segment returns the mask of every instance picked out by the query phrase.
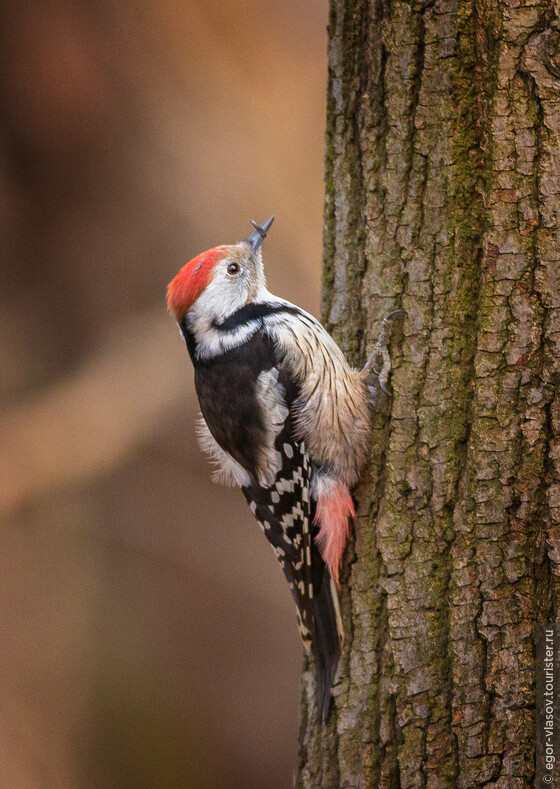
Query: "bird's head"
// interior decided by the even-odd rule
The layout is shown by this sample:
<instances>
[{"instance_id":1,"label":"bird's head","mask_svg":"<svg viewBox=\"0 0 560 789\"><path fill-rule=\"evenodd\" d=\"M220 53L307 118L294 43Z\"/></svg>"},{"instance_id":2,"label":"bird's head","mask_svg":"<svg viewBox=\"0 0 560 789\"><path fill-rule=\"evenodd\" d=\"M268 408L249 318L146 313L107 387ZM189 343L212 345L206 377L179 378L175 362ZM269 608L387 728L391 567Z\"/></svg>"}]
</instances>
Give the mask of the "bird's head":
<instances>
[{"instance_id":1,"label":"bird's head","mask_svg":"<svg viewBox=\"0 0 560 789\"><path fill-rule=\"evenodd\" d=\"M184 265L169 285L167 291L167 307L179 324L191 314L197 321L204 318L204 322L222 321L245 305L255 301L266 288L260 247L274 219L273 215L261 227L252 221L255 230L247 239L234 245L219 246L201 253Z\"/></svg>"}]
</instances>

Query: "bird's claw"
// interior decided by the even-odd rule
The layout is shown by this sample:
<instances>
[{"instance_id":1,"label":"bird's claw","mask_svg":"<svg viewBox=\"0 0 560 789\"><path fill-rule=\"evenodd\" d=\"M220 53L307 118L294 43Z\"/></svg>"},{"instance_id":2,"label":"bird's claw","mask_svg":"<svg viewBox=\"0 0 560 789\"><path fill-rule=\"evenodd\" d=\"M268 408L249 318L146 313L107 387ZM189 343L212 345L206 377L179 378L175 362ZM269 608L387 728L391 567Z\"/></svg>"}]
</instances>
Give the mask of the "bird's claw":
<instances>
[{"instance_id":1,"label":"bird's claw","mask_svg":"<svg viewBox=\"0 0 560 789\"><path fill-rule=\"evenodd\" d=\"M381 389L388 397L392 397L392 390L388 389L384 382L380 381L379 379L379 384Z\"/></svg>"}]
</instances>

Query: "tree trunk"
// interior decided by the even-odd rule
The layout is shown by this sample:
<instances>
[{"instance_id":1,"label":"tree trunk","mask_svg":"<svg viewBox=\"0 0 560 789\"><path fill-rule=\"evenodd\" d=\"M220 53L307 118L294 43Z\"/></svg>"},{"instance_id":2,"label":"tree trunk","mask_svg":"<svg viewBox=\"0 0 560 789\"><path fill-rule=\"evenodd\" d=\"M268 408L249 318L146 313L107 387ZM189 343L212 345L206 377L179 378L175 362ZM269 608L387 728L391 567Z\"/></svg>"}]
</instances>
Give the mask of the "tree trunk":
<instances>
[{"instance_id":1,"label":"tree trunk","mask_svg":"<svg viewBox=\"0 0 560 789\"><path fill-rule=\"evenodd\" d=\"M559 228L560 206L560 5L512 0L452 0L410 4L396 0L330 0L323 320L354 364L361 367L374 344L384 315L398 306L407 311L393 326L391 345L393 398L382 403L375 416L370 469L356 492L359 510L340 585L346 637L330 720L325 727L316 721L312 667L304 673L298 787L329 789L364 787L529 787L535 782L535 623L557 619L560 569L560 345Z\"/></svg>"}]
</instances>

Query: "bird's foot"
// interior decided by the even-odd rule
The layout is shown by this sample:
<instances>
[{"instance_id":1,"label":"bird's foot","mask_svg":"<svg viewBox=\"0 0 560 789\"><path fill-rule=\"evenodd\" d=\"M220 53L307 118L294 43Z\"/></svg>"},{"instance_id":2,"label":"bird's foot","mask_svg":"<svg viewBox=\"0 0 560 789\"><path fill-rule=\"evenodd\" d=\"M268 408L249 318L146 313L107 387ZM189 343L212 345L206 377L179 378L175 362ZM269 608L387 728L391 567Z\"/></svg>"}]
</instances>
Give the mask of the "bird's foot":
<instances>
[{"instance_id":1,"label":"bird's foot","mask_svg":"<svg viewBox=\"0 0 560 789\"><path fill-rule=\"evenodd\" d=\"M392 392L388 389L387 384L388 379L391 369L391 361L388 346L390 338L389 331L389 327L394 317L399 314L405 314L405 310L401 309L395 309L386 315L381 324L381 330L376 344L361 372L362 375L367 378L372 371L376 377L379 387L388 397L392 396ZM375 399L376 387L368 386L373 403Z\"/></svg>"}]
</instances>

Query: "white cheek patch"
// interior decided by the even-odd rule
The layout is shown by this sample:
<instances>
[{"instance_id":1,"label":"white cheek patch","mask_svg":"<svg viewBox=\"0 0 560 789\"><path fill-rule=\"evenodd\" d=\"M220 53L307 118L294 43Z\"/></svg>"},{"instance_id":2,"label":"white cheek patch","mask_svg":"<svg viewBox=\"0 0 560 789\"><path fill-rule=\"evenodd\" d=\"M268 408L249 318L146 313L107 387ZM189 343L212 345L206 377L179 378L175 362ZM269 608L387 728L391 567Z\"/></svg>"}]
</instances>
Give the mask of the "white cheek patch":
<instances>
[{"instance_id":1,"label":"white cheek patch","mask_svg":"<svg viewBox=\"0 0 560 789\"><path fill-rule=\"evenodd\" d=\"M193 310L200 311L201 315L205 315L219 323L245 304L248 294L248 288L245 280L241 277L232 278L227 275L224 267L227 263L227 259L219 263L215 270L211 281L200 295L193 306Z\"/></svg>"}]
</instances>

